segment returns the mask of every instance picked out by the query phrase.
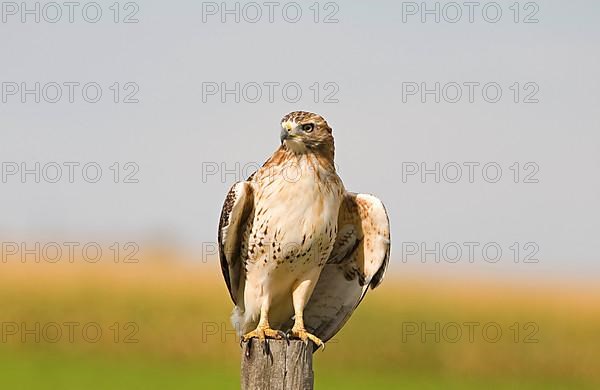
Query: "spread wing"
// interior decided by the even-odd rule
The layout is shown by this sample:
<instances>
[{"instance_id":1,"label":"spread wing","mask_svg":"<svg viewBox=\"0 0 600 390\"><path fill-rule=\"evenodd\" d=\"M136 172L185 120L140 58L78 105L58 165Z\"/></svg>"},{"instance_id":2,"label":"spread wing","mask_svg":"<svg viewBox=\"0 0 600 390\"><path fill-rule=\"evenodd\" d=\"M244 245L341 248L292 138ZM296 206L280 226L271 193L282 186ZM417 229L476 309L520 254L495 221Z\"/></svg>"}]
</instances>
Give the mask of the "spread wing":
<instances>
[{"instance_id":1,"label":"spread wing","mask_svg":"<svg viewBox=\"0 0 600 390\"><path fill-rule=\"evenodd\" d=\"M304 316L306 328L324 341L331 339L343 326L364 297L369 287L374 288L380 284L383 278L389 261L390 249L390 234L389 221L385 208L380 200L371 195L347 193L341 206L338 221L338 234L330 257L323 269L316 287L305 309Z\"/></svg>"},{"instance_id":2,"label":"spread wing","mask_svg":"<svg viewBox=\"0 0 600 390\"><path fill-rule=\"evenodd\" d=\"M244 267L240 255L243 234L253 207L253 193L251 185L247 182L239 182L233 185L226 198L222 209L219 226L218 235L220 263L223 275L232 300L237 305L237 296L239 289L239 285L243 278Z\"/></svg>"}]
</instances>

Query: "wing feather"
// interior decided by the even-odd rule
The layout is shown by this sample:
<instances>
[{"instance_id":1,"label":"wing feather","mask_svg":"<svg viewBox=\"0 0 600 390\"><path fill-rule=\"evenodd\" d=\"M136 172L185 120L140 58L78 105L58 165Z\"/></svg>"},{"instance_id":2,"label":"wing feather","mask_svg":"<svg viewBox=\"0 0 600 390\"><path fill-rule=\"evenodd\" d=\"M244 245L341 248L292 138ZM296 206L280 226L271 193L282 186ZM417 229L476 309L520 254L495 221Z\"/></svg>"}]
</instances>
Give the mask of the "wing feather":
<instances>
[{"instance_id":1,"label":"wing feather","mask_svg":"<svg viewBox=\"0 0 600 390\"><path fill-rule=\"evenodd\" d=\"M253 206L253 193L252 188L249 182L239 182L233 185L226 198L222 209L218 232L219 252L221 268L229 293L234 304L237 304L237 296L240 283L243 279L244 266L240 254L242 243L242 236L247 225Z\"/></svg>"},{"instance_id":2,"label":"wing feather","mask_svg":"<svg viewBox=\"0 0 600 390\"><path fill-rule=\"evenodd\" d=\"M362 300L369 288L373 289L381 284L389 262L390 250L390 235L389 220L385 208L380 200L371 195L347 193L341 206L338 221L338 233L334 247L327 263L322 271L316 287L305 309L304 317L307 328L324 341L331 339L342 327Z\"/></svg>"}]
</instances>

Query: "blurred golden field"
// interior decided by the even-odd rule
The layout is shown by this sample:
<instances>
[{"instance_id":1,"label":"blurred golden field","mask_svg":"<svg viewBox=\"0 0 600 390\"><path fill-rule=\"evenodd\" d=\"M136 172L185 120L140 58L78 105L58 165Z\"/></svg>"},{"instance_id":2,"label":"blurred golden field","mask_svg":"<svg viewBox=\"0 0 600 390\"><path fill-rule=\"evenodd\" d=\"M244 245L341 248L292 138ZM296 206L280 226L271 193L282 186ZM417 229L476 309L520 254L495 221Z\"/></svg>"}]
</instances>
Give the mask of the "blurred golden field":
<instances>
[{"instance_id":1,"label":"blurred golden field","mask_svg":"<svg viewBox=\"0 0 600 390\"><path fill-rule=\"evenodd\" d=\"M0 389L239 389L238 375L240 347L229 321L231 304L216 261L200 265L180 255L166 255L144 256L137 265L100 261L95 264L80 262L55 264L11 261L0 264ZM465 280L441 281L422 275L402 273L392 262L392 270L380 288L370 292L342 332L315 356L315 389L346 388L501 388L512 389L563 388L600 388L600 292L597 287L557 285L550 283L511 284L506 282Z\"/></svg>"}]
</instances>

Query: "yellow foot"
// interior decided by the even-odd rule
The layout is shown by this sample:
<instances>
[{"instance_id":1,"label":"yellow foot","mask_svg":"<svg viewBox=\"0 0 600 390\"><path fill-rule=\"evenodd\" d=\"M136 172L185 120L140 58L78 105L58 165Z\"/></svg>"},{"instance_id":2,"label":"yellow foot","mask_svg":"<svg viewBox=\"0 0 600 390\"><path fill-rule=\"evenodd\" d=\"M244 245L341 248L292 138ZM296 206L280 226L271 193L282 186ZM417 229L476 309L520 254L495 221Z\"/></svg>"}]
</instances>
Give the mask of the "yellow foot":
<instances>
[{"instance_id":1,"label":"yellow foot","mask_svg":"<svg viewBox=\"0 0 600 390\"><path fill-rule=\"evenodd\" d=\"M317 337L312 334L308 333L305 328L295 328L295 327L290 330L289 335L294 338L300 339L306 343L310 340L318 347L316 348L321 348L325 349L325 345L324 342Z\"/></svg>"},{"instance_id":2,"label":"yellow foot","mask_svg":"<svg viewBox=\"0 0 600 390\"><path fill-rule=\"evenodd\" d=\"M276 339L278 340L286 338L285 333L279 330L274 330L267 326L259 326L255 330L248 333L242 336L240 346L242 342L247 342L253 338L258 338L263 347L263 351L265 354L269 354L269 347L267 339ZM248 349L246 353L249 357L250 350ZM247 346L250 347L250 344Z\"/></svg>"},{"instance_id":3,"label":"yellow foot","mask_svg":"<svg viewBox=\"0 0 600 390\"><path fill-rule=\"evenodd\" d=\"M242 341L248 341L253 338L257 338L261 341L263 341L267 338L276 339L281 339L285 338L285 334L281 331L277 330L274 330L267 326L258 326L255 330L250 332L246 334L242 337Z\"/></svg>"}]
</instances>

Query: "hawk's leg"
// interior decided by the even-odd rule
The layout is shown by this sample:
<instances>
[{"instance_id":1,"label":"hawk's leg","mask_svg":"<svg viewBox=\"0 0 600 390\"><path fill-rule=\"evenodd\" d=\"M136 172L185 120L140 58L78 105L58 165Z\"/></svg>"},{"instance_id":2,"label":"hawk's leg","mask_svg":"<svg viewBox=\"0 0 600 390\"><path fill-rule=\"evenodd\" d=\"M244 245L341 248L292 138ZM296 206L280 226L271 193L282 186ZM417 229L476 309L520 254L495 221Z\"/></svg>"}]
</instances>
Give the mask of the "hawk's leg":
<instances>
[{"instance_id":1,"label":"hawk's leg","mask_svg":"<svg viewBox=\"0 0 600 390\"><path fill-rule=\"evenodd\" d=\"M283 332L279 330L275 330L271 329L269 324L268 317L268 308L266 304L262 304L261 311L259 323L256 329L242 336L242 341L244 342L248 341L253 338L258 338L261 343L262 343L264 352L267 353L268 349L267 338L276 339L282 339L287 337Z\"/></svg>"},{"instance_id":2,"label":"hawk's leg","mask_svg":"<svg viewBox=\"0 0 600 390\"><path fill-rule=\"evenodd\" d=\"M289 333L292 337L300 339L306 343L310 340L317 346L317 348L321 347L325 348L324 342L314 335L307 332L304 325L303 314L306 303L310 297L318 279L318 275L313 279L309 278L300 282L295 288L292 294L292 297L295 315L294 319L295 321L293 326Z\"/></svg>"}]
</instances>

